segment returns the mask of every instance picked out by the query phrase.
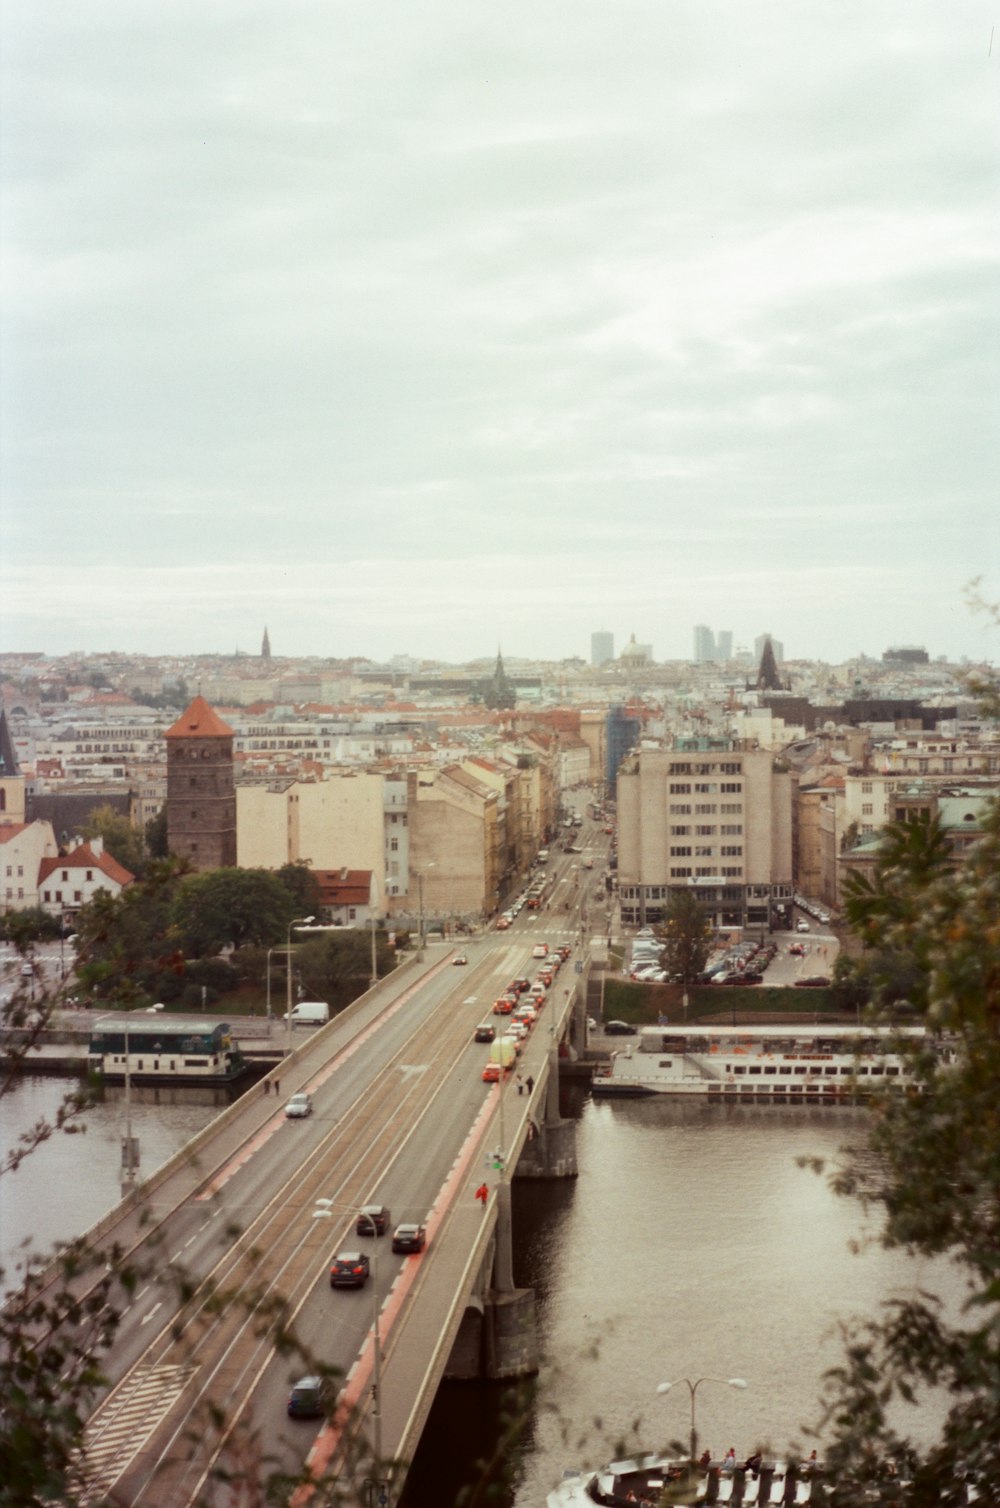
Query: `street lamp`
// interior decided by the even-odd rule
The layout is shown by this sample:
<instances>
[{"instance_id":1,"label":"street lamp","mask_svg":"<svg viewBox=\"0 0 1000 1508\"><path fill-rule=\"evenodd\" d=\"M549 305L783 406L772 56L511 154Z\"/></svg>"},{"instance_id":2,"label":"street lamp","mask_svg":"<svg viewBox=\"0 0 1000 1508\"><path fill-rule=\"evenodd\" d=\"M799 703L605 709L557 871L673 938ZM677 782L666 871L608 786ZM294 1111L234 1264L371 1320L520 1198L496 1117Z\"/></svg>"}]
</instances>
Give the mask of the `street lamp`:
<instances>
[{"instance_id":1,"label":"street lamp","mask_svg":"<svg viewBox=\"0 0 1000 1508\"><path fill-rule=\"evenodd\" d=\"M310 925L315 922L315 917L311 915L289 921L286 937L286 960L287 964L286 975L287 1004L286 1025L286 1057L291 1051L292 1009L292 972L291 933L297 927Z\"/></svg>"},{"instance_id":2,"label":"street lamp","mask_svg":"<svg viewBox=\"0 0 1000 1508\"><path fill-rule=\"evenodd\" d=\"M690 1458L693 1463L695 1459L697 1443L695 1409L695 1400L698 1387L704 1382L714 1382L744 1391L748 1386L747 1380L735 1377L727 1379L713 1377L701 1377L693 1381L685 1377L672 1382L663 1382L658 1385L656 1390L658 1394L665 1394L682 1382L688 1387L690 1395L691 1411L690 1438Z\"/></svg>"}]
</instances>

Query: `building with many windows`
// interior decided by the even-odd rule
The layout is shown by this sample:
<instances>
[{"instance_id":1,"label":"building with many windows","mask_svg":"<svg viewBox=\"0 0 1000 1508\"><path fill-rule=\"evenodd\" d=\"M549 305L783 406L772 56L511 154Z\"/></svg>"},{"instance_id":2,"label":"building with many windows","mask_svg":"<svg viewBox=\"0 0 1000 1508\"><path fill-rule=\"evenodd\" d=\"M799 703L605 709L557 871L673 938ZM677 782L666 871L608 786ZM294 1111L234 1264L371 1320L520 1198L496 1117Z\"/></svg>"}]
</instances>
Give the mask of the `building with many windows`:
<instances>
[{"instance_id":1,"label":"building with many windows","mask_svg":"<svg viewBox=\"0 0 1000 1508\"><path fill-rule=\"evenodd\" d=\"M614 659L614 634L608 631L597 631L591 635L591 663L593 667L599 668Z\"/></svg>"},{"instance_id":2,"label":"building with many windows","mask_svg":"<svg viewBox=\"0 0 1000 1508\"><path fill-rule=\"evenodd\" d=\"M792 776L767 750L744 748L725 738L700 738L657 747L644 746L627 757L618 772L617 795L619 899L624 923L644 923L663 919L672 889L694 889L718 928L765 927L787 919L792 891Z\"/></svg>"}]
</instances>

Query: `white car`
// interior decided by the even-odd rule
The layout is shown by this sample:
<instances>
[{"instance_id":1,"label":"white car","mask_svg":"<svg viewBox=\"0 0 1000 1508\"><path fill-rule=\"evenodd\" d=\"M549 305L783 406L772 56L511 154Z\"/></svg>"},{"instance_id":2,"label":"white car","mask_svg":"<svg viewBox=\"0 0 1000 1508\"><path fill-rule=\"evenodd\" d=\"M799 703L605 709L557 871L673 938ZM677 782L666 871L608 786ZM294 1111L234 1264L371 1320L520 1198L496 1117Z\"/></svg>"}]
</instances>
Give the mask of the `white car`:
<instances>
[{"instance_id":1,"label":"white car","mask_svg":"<svg viewBox=\"0 0 1000 1508\"><path fill-rule=\"evenodd\" d=\"M796 931L799 933L810 933L810 924L802 918L796 923Z\"/></svg>"},{"instance_id":2,"label":"white car","mask_svg":"<svg viewBox=\"0 0 1000 1508\"><path fill-rule=\"evenodd\" d=\"M301 1118L308 1117L312 1112L312 1102L310 1094L306 1092L299 1092L292 1095L286 1104L285 1111L286 1118Z\"/></svg>"},{"instance_id":3,"label":"white car","mask_svg":"<svg viewBox=\"0 0 1000 1508\"><path fill-rule=\"evenodd\" d=\"M543 958L547 957L549 951L547 943L540 942L535 944L532 950L532 958Z\"/></svg>"}]
</instances>

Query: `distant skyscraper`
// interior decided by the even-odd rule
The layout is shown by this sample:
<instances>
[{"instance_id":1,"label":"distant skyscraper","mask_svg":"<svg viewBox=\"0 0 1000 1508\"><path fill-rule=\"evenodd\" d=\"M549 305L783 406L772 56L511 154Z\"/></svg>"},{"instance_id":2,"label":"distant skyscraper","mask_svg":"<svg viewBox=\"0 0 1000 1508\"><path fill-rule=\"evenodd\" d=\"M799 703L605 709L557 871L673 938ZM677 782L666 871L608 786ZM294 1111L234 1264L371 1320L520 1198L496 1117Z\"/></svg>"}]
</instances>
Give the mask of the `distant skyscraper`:
<instances>
[{"instance_id":1,"label":"distant skyscraper","mask_svg":"<svg viewBox=\"0 0 1000 1508\"><path fill-rule=\"evenodd\" d=\"M711 628L705 625L699 625L694 628L694 658L696 662L713 661L716 657L715 637Z\"/></svg>"},{"instance_id":2,"label":"distant skyscraper","mask_svg":"<svg viewBox=\"0 0 1000 1508\"><path fill-rule=\"evenodd\" d=\"M729 661L732 657L732 647L733 635L731 630L723 630L718 632L716 643L716 658L722 661Z\"/></svg>"},{"instance_id":3,"label":"distant skyscraper","mask_svg":"<svg viewBox=\"0 0 1000 1508\"><path fill-rule=\"evenodd\" d=\"M597 631L592 634L591 645L591 665L598 668L614 659L614 637L612 633L607 631Z\"/></svg>"}]
</instances>

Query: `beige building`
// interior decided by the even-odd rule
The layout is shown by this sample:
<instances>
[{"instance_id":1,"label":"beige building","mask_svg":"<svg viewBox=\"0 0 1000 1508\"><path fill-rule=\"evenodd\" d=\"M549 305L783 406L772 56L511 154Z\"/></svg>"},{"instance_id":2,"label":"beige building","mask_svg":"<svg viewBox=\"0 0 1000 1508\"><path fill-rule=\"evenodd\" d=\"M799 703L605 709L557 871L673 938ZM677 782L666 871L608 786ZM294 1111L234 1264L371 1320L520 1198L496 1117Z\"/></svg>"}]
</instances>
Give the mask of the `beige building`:
<instances>
[{"instance_id":1,"label":"beige building","mask_svg":"<svg viewBox=\"0 0 1000 1508\"><path fill-rule=\"evenodd\" d=\"M619 898L624 923L641 923L663 919L672 889L694 889L719 927L767 926L776 915L786 914L792 893L792 776L767 750L741 748L724 739L680 740L673 746L643 747L626 757L619 770L617 784Z\"/></svg>"},{"instance_id":2,"label":"beige building","mask_svg":"<svg viewBox=\"0 0 1000 1508\"><path fill-rule=\"evenodd\" d=\"M58 856L58 847L51 822L38 820L27 824L20 822L5 822L0 825L0 911L35 909L40 904L39 875L43 861Z\"/></svg>"},{"instance_id":3,"label":"beige building","mask_svg":"<svg viewBox=\"0 0 1000 1508\"><path fill-rule=\"evenodd\" d=\"M408 811L411 890L407 910L414 912L414 900L422 914L445 918L491 915L499 907L501 876L501 832L498 792L460 766L452 765L440 770L421 770L410 774Z\"/></svg>"},{"instance_id":4,"label":"beige building","mask_svg":"<svg viewBox=\"0 0 1000 1508\"><path fill-rule=\"evenodd\" d=\"M238 785L236 793L237 819L237 862L240 867L277 869L289 862L305 862L311 870L335 871L343 868L372 871L379 896L386 895L387 853L391 850L395 866L394 881L405 890L406 862L405 844L400 865L399 842L406 829L405 801L388 812L386 779L381 771L348 771L331 774L323 781Z\"/></svg>"}]
</instances>

